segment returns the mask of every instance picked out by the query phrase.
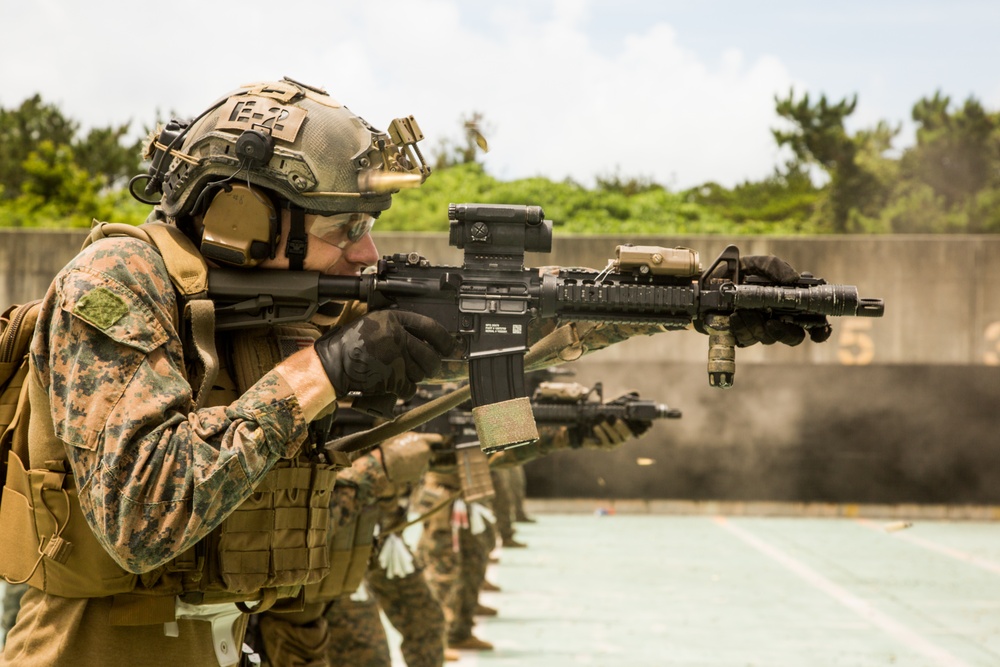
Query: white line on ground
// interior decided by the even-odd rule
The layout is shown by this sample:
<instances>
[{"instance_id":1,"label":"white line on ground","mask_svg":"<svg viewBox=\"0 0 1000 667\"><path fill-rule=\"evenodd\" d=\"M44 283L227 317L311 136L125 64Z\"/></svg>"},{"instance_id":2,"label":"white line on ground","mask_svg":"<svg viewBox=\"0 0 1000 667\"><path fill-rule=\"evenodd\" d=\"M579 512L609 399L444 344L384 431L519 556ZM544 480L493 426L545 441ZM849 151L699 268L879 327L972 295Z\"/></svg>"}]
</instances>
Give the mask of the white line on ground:
<instances>
[{"instance_id":1,"label":"white line on ground","mask_svg":"<svg viewBox=\"0 0 1000 667\"><path fill-rule=\"evenodd\" d=\"M944 667L970 667L969 664L938 646L928 641L913 630L884 613L876 609L869 603L828 579L775 546L768 543L748 531L729 522L725 517L717 516L713 518L717 525L733 534L741 540L779 563L814 587L823 592L905 645Z\"/></svg>"},{"instance_id":2,"label":"white line on ground","mask_svg":"<svg viewBox=\"0 0 1000 667\"><path fill-rule=\"evenodd\" d=\"M930 541L909 533L892 533L894 538L903 540L924 548L950 557L960 561L965 562L996 574L1000 574L1000 563ZM879 523L864 519L857 519L858 523L868 528L881 532L882 528Z\"/></svg>"}]
</instances>

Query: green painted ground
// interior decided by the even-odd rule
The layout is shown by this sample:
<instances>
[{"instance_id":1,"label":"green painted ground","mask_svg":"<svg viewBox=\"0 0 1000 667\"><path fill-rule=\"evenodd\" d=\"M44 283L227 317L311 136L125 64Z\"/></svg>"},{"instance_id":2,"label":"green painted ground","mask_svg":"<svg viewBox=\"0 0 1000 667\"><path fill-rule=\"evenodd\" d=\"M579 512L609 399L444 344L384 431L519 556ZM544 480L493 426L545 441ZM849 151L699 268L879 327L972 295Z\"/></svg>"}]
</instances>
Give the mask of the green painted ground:
<instances>
[{"instance_id":1,"label":"green painted ground","mask_svg":"<svg viewBox=\"0 0 1000 667\"><path fill-rule=\"evenodd\" d=\"M504 590L483 595L482 602L500 609L500 617L480 621L476 634L496 644L496 651L485 653L464 652L459 667L594 665L598 666L769 667L902 665L907 666L985 667L1000 665L1000 523L916 520L910 528L887 532L898 521L839 518L772 518L642 515L539 514L537 524L518 524L518 537L530 545L526 550L504 550L488 576Z\"/></svg>"},{"instance_id":2,"label":"green painted ground","mask_svg":"<svg viewBox=\"0 0 1000 667\"><path fill-rule=\"evenodd\" d=\"M518 524L518 535L530 548L504 551L489 575L504 591L482 595L483 602L500 609L500 617L480 621L476 633L497 645L493 653L464 652L460 667L507 665L557 667L565 665L813 667L887 665L1000 666L1000 523L915 521L911 528L888 533L884 528L897 522L836 519L639 516L540 515L537 525Z\"/></svg>"}]
</instances>

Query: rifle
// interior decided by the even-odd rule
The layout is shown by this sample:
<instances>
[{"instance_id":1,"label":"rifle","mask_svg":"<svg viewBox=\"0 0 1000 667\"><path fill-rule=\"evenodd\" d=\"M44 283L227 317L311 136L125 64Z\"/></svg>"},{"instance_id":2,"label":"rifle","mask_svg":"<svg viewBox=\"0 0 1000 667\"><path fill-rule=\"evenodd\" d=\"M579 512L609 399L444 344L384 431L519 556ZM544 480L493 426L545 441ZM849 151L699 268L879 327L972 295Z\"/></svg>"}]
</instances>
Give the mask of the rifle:
<instances>
[{"instance_id":1,"label":"rifle","mask_svg":"<svg viewBox=\"0 0 1000 667\"><path fill-rule=\"evenodd\" d=\"M729 246L702 272L697 252L686 248L618 245L615 257L602 272L565 268L549 271L523 267L525 252L550 252L553 226L539 206L453 204L449 205L449 244L465 251L463 266L435 266L415 252L383 256L374 272L358 276L328 276L316 272L209 270L209 297L216 303L216 328L220 330L307 320L325 302L351 300L366 301L369 309L400 308L433 317L461 341L461 358L468 361L472 403L476 409L502 402L509 408L524 409L527 401L524 380L524 355L528 347L528 323L535 318L620 323L650 323L677 330L698 322L709 335L708 374L711 386L731 387L735 373L735 339L729 329L729 316L737 309L763 310L807 328L818 326L817 316L882 317L885 308L882 299L860 298L854 285L831 285L806 273L795 286L774 285L741 276L738 247ZM495 450L531 441L526 439L490 444ZM389 415L391 405L367 407Z\"/></svg>"},{"instance_id":2,"label":"rifle","mask_svg":"<svg viewBox=\"0 0 1000 667\"><path fill-rule=\"evenodd\" d=\"M537 424L576 427L586 432L598 424L616 419L626 422L650 422L662 419L679 419L682 415L681 411L661 403L642 399L635 393L626 394L611 402L604 402L602 383L598 382L589 390L583 386L581 391L574 392L572 388L581 386L574 383L567 392L565 383L543 383L531 404ZM590 400L590 394L596 395L597 401Z\"/></svg>"},{"instance_id":3,"label":"rifle","mask_svg":"<svg viewBox=\"0 0 1000 667\"><path fill-rule=\"evenodd\" d=\"M636 394L627 394L610 403L603 402L603 386L599 382L589 389L575 383L541 382L530 404L537 423L590 430L597 424L614 418L639 421L681 418L680 411L659 403L642 399ZM414 431L444 435L441 444L431 444L433 465L453 466L459 478L464 498L469 501L491 496L494 492L484 448L479 441L476 419L469 405L465 404L442 413L413 427ZM374 415L341 405L336 412L330 433L331 441L327 443L327 449L341 452L351 450L340 446L353 435L370 432L378 418ZM440 399L446 395L445 389L422 385L411 400L394 406L394 415L399 416L417 407ZM576 448L582 445L571 438L570 446ZM591 399L592 394L597 396L597 402Z\"/></svg>"},{"instance_id":4,"label":"rifle","mask_svg":"<svg viewBox=\"0 0 1000 667\"><path fill-rule=\"evenodd\" d=\"M662 419L677 419L682 417L681 411L661 403L642 399L636 394L627 394L609 403L604 402L602 383L598 382L590 389L575 383L543 382L529 403L536 422L541 425L575 427L587 430L599 423L614 420L650 422ZM449 411L413 429L417 431L435 433L445 436L445 442L434 446L435 451L442 454L454 452L456 448L477 439L474 417L469 405L465 405ZM346 407L337 409L330 436L337 438L353 433L370 429L375 425L377 418L373 415ZM411 403L419 404L440 396L440 392L423 385ZM397 404L393 410L395 416L403 414L414 407L410 402Z\"/></svg>"}]
</instances>

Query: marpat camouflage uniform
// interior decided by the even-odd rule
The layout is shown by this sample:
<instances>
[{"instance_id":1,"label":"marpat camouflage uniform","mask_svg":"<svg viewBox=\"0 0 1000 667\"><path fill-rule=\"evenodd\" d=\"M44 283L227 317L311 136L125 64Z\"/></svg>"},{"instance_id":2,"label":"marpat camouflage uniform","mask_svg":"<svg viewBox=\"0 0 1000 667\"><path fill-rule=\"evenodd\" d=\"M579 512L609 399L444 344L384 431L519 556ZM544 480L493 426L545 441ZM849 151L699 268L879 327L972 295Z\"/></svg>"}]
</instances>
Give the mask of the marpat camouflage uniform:
<instances>
[{"instance_id":1,"label":"marpat camouflage uniform","mask_svg":"<svg viewBox=\"0 0 1000 667\"><path fill-rule=\"evenodd\" d=\"M446 509L435 514L424 523L424 530L418 544L418 554L427 564L426 577L436 598L440 600L444 609L448 642L466 639L472 634L475 610L478 599L478 592L483 580L488 562L488 553L483 547L483 540L466 528L458 528L458 550L453 549L453 541L450 510Z\"/></svg>"},{"instance_id":2,"label":"marpat camouflage uniform","mask_svg":"<svg viewBox=\"0 0 1000 667\"><path fill-rule=\"evenodd\" d=\"M514 520L518 522L532 522L533 520L527 514L525 509L526 493L526 476L523 465L518 465L511 468L511 483Z\"/></svg>"},{"instance_id":3,"label":"marpat camouflage uniform","mask_svg":"<svg viewBox=\"0 0 1000 667\"><path fill-rule=\"evenodd\" d=\"M333 666L354 667L391 667L391 658L386 634L381 619L377 602L363 587L352 600L350 595L343 595L327 605L324 616L328 624L329 644L327 650L328 664Z\"/></svg>"},{"instance_id":4,"label":"marpat camouflage uniform","mask_svg":"<svg viewBox=\"0 0 1000 667\"><path fill-rule=\"evenodd\" d=\"M378 553L374 553L366 577L366 594L362 600L345 596L328 607L325 617L331 629L329 656L331 665L389 667L389 650L379 611L383 612L402 637L400 649L407 667L440 667L444 660L445 638L445 620L441 604L431 591L418 558L414 563L415 571L406 576L389 578L379 562ZM407 513L405 503L408 494L401 494L380 500L380 535L386 535L405 524Z\"/></svg>"},{"instance_id":5,"label":"marpat camouflage uniform","mask_svg":"<svg viewBox=\"0 0 1000 667\"><path fill-rule=\"evenodd\" d=\"M407 667L440 667L444 662L445 638L445 615L440 601L434 594L425 576L424 564L420 558L414 557L414 572L404 577L389 577L375 557L367 574L366 582L382 610L394 627L402 636L401 651ZM402 493L395 498L383 504L384 510L380 526L381 534L385 535L404 526L407 520L409 493Z\"/></svg>"},{"instance_id":6,"label":"marpat camouflage uniform","mask_svg":"<svg viewBox=\"0 0 1000 667\"><path fill-rule=\"evenodd\" d=\"M21 598L28 587L25 583L16 585L9 584L5 584L5 588L3 600L3 607L2 620L0 620L0 627L6 635L14 625L20 606Z\"/></svg>"},{"instance_id":7,"label":"marpat camouflage uniform","mask_svg":"<svg viewBox=\"0 0 1000 667\"><path fill-rule=\"evenodd\" d=\"M81 510L100 543L128 572L149 573L204 538L253 492L254 486L279 458L294 454L308 435L302 406L280 373L272 370L231 405L195 410L178 328L178 299L160 255L150 244L130 238L111 238L89 245L57 275L44 299L31 349L31 362L51 402L51 425L64 446L79 492ZM31 587L24 595L20 619L7 637L1 665L154 665L211 664L216 660L207 621L180 620L180 637L165 637L163 625L113 626L109 623L110 598L60 598Z\"/></svg>"},{"instance_id":8,"label":"marpat camouflage uniform","mask_svg":"<svg viewBox=\"0 0 1000 667\"><path fill-rule=\"evenodd\" d=\"M513 499L512 482L509 469L505 468L501 469L491 468L490 473L495 492L495 496L493 500L493 508L496 519L496 529L504 545L509 546L514 543L513 510Z\"/></svg>"}]
</instances>

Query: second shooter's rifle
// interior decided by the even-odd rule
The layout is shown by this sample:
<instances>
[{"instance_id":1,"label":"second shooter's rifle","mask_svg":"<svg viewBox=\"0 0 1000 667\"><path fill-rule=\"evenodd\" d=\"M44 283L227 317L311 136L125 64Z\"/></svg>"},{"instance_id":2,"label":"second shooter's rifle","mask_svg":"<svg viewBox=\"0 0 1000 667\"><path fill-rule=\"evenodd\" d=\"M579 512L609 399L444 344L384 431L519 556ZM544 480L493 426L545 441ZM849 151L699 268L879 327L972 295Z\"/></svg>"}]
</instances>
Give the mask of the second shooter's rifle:
<instances>
[{"instance_id":1,"label":"second shooter's rifle","mask_svg":"<svg viewBox=\"0 0 1000 667\"><path fill-rule=\"evenodd\" d=\"M662 419L679 419L682 415L680 410L649 400L642 399L635 393L627 394L612 402L604 402L602 383L598 382L589 388L577 383L544 381L538 383L530 403L535 420L539 425L560 426L589 430L599 423L614 420L650 422ZM435 433L445 436L442 452L478 439L470 406L466 405L451 410L419 426L415 430ZM373 427L378 419L372 415L348 408L342 408L337 411L331 432L331 437L338 437ZM421 385L417 395L409 402L398 404L394 409L394 415L404 414L415 404L426 402L444 392L429 385Z\"/></svg>"},{"instance_id":2,"label":"second shooter's rifle","mask_svg":"<svg viewBox=\"0 0 1000 667\"><path fill-rule=\"evenodd\" d=\"M589 388L577 383L545 381L540 379L554 377L555 368L529 374L529 381L536 387L530 404L538 425L561 426L587 434L599 423L615 420L649 422L661 419L676 419L681 417L681 412L664 404L642 399L635 393L626 394L610 402L604 402L602 385L599 381ZM461 405L414 427L415 431L444 436L440 444L431 444L433 465L452 466L459 478L464 498L469 501L492 496L494 491L490 478L488 461L479 441L476 423L469 405ZM336 439L373 428L378 418L373 415L342 406L337 410L329 436ZM412 400L395 405L394 412L398 416L447 392L441 386L421 385ZM570 447L580 447L580 439L570 438Z\"/></svg>"},{"instance_id":3,"label":"second shooter's rifle","mask_svg":"<svg viewBox=\"0 0 1000 667\"><path fill-rule=\"evenodd\" d=\"M216 303L216 328L220 330L308 320L324 302L358 300L366 302L370 310L396 308L423 314L440 322L460 340L461 358L467 361L474 409L502 403L509 412L529 410L524 378L524 356L528 348L528 324L535 318L575 321L658 324L668 329L682 329L697 321L709 335L708 375L711 386L730 387L735 375L735 341L728 322L736 309L760 310L810 329L824 316L882 317L885 308L881 299L861 298L855 285L833 285L805 273L795 286L776 285L741 274L739 248L730 245L703 271L696 251L690 249L619 245L615 257L603 271L559 268L550 271L524 267L525 252L550 252L553 226L539 206L453 204L449 205L449 244L465 251L463 266L435 266L416 252L383 256L374 272L356 276L328 276L317 272L209 270L209 297ZM531 438L490 443L491 452L530 442ZM389 415L393 406L368 404L365 409Z\"/></svg>"}]
</instances>

